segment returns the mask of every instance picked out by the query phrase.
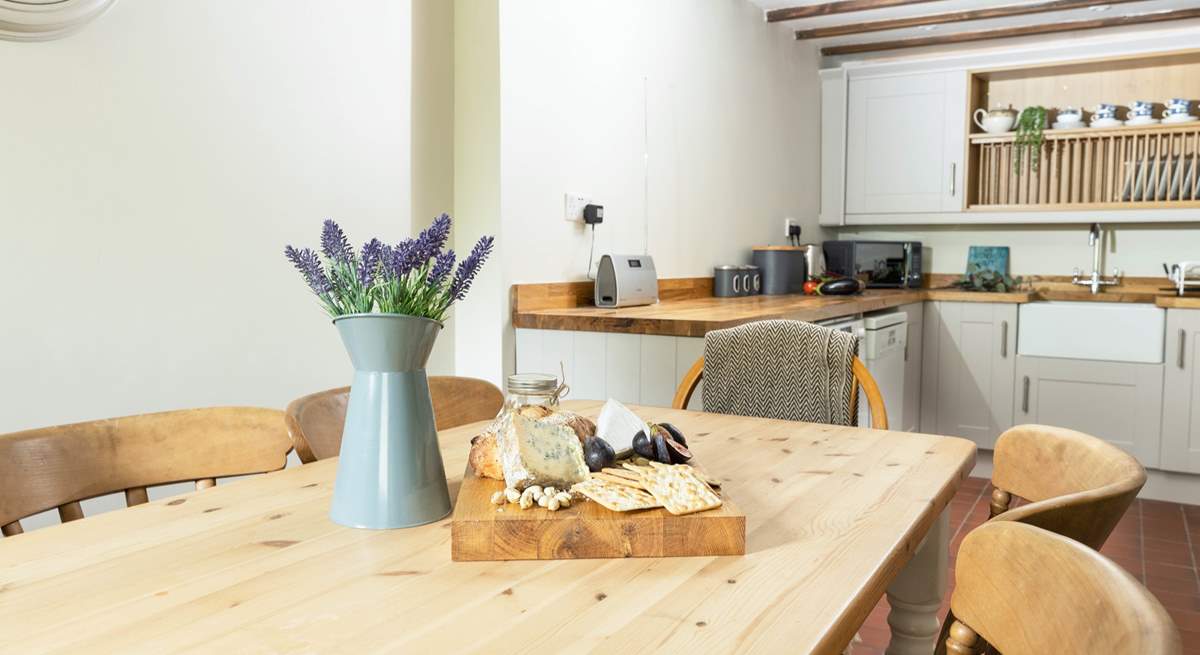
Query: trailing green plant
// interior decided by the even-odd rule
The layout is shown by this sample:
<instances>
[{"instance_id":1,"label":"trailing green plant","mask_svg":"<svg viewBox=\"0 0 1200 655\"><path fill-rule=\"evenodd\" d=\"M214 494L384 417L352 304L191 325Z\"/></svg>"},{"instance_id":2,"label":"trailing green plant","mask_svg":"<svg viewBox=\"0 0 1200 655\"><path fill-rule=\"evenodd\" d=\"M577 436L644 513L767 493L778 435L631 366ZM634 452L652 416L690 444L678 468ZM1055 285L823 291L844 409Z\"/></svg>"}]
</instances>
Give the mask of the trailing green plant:
<instances>
[{"instance_id":1,"label":"trailing green plant","mask_svg":"<svg viewBox=\"0 0 1200 655\"><path fill-rule=\"evenodd\" d=\"M1018 289L1023 282L1023 277L1012 277L991 269L982 269L976 264L969 264L966 274L961 278L951 283L951 286L974 292L995 292L1002 293Z\"/></svg>"},{"instance_id":2,"label":"trailing green plant","mask_svg":"<svg viewBox=\"0 0 1200 655\"><path fill-rule=\"evenodd\" d=\"M1021 175L1021 165L1024 150L1030 149L1030 170L1034 173L1038 173L1041 146L1044 140L1043 131L1046 119L1046 108L1041 106L1032 106L1023 109L1016 122L1014 144L1013 172L1017 175Z\"/></svg>"}]
</instances>

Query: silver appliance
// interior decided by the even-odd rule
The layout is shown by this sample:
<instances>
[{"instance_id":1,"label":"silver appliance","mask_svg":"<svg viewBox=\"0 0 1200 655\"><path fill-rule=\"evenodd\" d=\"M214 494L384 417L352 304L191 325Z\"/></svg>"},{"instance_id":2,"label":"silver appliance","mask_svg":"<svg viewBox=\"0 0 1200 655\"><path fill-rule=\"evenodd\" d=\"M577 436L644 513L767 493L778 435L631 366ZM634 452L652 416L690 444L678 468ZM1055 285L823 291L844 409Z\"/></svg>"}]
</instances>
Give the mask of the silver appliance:
<instances>
[{"instance_id":1,"label":"silver appliance","mask_svg":"<svg viewBox=\"0 0 1200 655\"><path fill-rule=\"evenodd\" d=\"M1200 261L1185 261L1169 266L1164 262L1163 266L1168 278L1179 296L1183 296L1188 290L1200 290Z\"/></svg>"},{"instance_id":2,"label":"silver appliance","mask_svg":"<svg viewBox=\"0 0 1200 655\"><path fill-rule=\"evenodd\" d=\"M658 287L655 267L652 258L647 255L605 255L601 258L594 286L594 304L598 307L611 308L653 304L658 302Z\"/></svg>"}]
</instances>

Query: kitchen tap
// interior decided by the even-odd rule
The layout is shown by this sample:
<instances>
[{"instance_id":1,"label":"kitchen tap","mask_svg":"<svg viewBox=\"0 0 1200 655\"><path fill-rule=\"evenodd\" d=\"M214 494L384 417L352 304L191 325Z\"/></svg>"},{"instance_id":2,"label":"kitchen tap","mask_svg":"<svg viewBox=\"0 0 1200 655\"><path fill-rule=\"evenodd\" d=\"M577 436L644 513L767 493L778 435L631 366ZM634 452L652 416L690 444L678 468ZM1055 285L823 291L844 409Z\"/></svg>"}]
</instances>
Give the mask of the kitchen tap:
<instances>
[{"instance_id":1,"label":"kitchen tap","mask_svg":"<svg viewBox=\"0 0 1200 655\"><path fill-rule=\"evenodd\" d=\"M1090 287L1092 294L1098 294L1101 286L1114 286L1120 284L1122 273L1120 269L1114 268L1113 277L1107 279L1102 277L1101 270L1101 253L1103 241L1101 234L1101 228L1098 223L1094 223L1090 226L1088 242L1093 249L1093 269L1089 277L1082 277L1082 271L1077 267L1073 269L1072 284Z\"/></svg>"}]
</instances>

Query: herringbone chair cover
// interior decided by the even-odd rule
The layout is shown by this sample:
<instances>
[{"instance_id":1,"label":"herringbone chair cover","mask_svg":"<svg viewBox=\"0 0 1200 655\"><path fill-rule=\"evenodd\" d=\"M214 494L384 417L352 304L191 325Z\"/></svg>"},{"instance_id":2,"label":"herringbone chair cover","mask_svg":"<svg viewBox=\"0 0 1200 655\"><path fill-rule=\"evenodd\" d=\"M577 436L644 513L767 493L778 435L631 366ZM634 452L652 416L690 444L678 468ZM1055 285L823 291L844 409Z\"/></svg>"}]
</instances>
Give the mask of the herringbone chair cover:
<instances>
[{"instance_id":1,"label":"herringbone chair cover","mask_svg":"<svg viewBox=\"0 0 1200 655\"><path fill-rule=\"evenodd\" d=\"M703 380L703 407L707 412L842 425L857 425L857 414L851 406L855 381L851 367L858 350L858 339L855 335L804 322L788 320L769 320L708 332L705 337Z\"/></svg>"}]
</instances>

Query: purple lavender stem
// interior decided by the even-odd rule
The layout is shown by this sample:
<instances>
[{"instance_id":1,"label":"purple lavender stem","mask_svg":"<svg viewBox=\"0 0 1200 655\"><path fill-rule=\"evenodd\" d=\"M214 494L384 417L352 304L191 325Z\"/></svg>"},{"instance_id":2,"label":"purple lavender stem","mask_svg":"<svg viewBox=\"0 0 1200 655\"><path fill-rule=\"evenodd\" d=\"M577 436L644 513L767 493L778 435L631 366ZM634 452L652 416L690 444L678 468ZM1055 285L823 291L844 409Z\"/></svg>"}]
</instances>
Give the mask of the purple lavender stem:
<instances>
[{"instance_id":1,"label":"purple lavender stem","mask_svg":"<svg viewBox=\"0 0 1200 655\"><path fill-rule=\"evenodd\" d=\"M350 261L353 256L353 249L341 228L331 218L324 221L321 240L323 253L332 260L344 263Z\"/></svg>"},{"instance_id":2,"label":"purple lavender stem","mask_svg":"<svg viewBox=\"0 0 1200 655\"><path fill-rule=\"evenodd\" d=\"M450 289L450 294L453 299L458 300L464 299L472 283L483 263L490 254L494 243L494 238L490 236L484 236L478 241L467 258L460 262L456 270Z\"/></svg>"}]
</instances>

